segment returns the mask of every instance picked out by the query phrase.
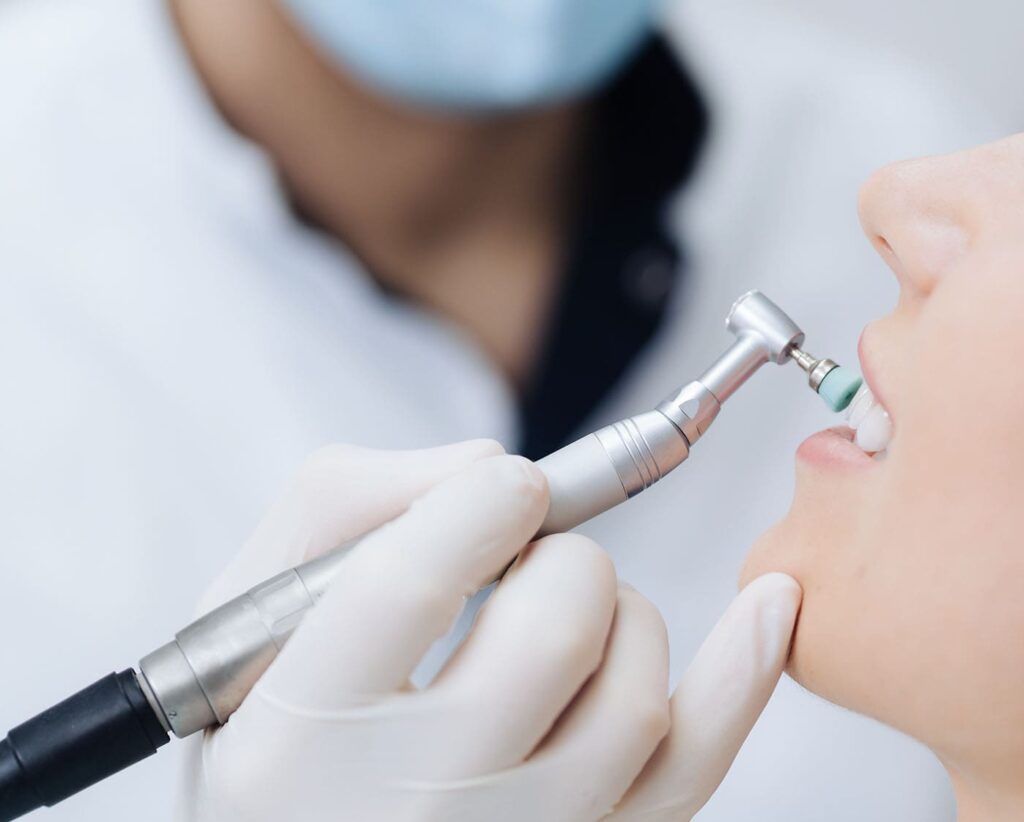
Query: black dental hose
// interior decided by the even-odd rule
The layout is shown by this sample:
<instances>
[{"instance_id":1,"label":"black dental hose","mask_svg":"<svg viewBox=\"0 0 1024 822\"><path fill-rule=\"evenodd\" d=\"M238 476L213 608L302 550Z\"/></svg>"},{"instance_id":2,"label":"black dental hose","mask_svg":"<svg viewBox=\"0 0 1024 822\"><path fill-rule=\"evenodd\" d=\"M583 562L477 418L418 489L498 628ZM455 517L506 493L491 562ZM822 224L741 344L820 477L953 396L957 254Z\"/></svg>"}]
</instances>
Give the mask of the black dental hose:
<instances>
[{"instance_id":1,"label":"black dental hose","mask_svg":"<svg viewBox=\"0 0 1024 822\"><path fill-rule=\"evenodd\" d=\"M138 684L135 672L130 669L105 677L10 731L0 745L0 822L12 820L43 806L52 806L74 794L155 753L169 738Z\"/></svg>"}]
</instances>

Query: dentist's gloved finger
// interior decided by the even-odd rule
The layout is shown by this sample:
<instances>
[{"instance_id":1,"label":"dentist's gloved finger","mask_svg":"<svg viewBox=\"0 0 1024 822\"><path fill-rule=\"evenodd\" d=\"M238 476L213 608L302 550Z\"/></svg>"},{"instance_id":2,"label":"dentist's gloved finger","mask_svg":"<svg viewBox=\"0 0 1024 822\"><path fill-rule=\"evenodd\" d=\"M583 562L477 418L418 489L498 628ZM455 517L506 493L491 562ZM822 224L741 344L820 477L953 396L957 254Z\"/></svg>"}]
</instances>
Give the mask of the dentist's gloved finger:
<instances>
[{"instance_id":1,"label":"dentist's gloved finger","mask_svg":"<svg viewBox=\"0 0 1024 822\"><path fill-rule=\"evenodd\" d=\"M460 754L450 762L454 773L468 776L497 771L521 763L530 754L601 662L616 606L616 576L610 557L590 539L574 534L551 535L531 546L507 574L481 612L470 636L430 687L460 708L461 722L453 724L450 733L461 736L449 745Z\"/></svg>"},{"instance_id":2,"label":"dentist's gloved finger","mask_svg":"<svg viewBox=\"0 0 1024 822\"><path fill-rule=\"evenodd\" d=\"M548 500L545 476L530 462L519 457L505 456L484 459L431 489L398 518L369 535L354 548L331 587L304 620L258 686L277 698L323 712L401 688L430 645L447 632L467 598L505 567L537 531L547 511Z\"/></svg>"},{"instance_id":3,"label":"dentist's gloved finger","mask_svg":"<svg viewBox=\"0 0 1024 822\"><path fill-rule=\"evenodd\" d=\"M786 662L802 595L798 582L783 574L773 573L754 580L735 599L704 643L684 675L672 699L672 724L668 735L613 815L615 822L631 820L677 822L690 819L705 804L720 783L775 688Z\"/></svg>"},{"instance_id":4,"label":"dentist's gloved finger","mask_svg":"<svg viewBox=\"0 0 1024 822\"><path fill-rule=\"evenodd\" d=\"M550 817L561 819L598 819L615 805L634 781L669 729L670 715L668 691L669 657L667 632L661 615L649 601L632 589L620 588L614 620L602 665L530 760L534 766L555 765L565 783L576 787L576 806L566 805L561 814ZM579 796L587 799L583 806L579 806Z\"/></svg>"},{"instance_id":5,"label":"dentist's gloved finger","mask_svg":"<svg viewBox=\"0 0 1024 822\"><path fill-rule=\"evenodd\" d=\"M416 499L436 484L480 460L503 453L502 447L492 440L474 440L435 448L406 451L383 451L338 444L319 449L308 458L280 500L275 503L239 553L203 599L205 611L281 571L337 547L399 515Z\"/></svg>"}]
</instances>

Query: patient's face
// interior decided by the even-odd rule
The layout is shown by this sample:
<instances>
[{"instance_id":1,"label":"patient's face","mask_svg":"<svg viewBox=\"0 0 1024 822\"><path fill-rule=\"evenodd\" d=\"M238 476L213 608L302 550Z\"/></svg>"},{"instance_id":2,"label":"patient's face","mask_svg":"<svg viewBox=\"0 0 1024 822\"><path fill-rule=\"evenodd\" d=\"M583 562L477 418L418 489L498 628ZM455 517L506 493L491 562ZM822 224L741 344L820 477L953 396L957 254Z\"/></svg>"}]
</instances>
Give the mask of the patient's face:
<instances>
[{"instance_id":1,"label":"patient's face","mask_svg":"<svg viewBox=\"0 0 1024 822\"><path fill-rule=\"evenodd\" d=\"M786 570L800 580L806 593L791 660L791 672L802 684L831 700L876 717L927 742L952 768L970 772L983 757L1010 768L1024 763L1024 443L1024 139L1024 134L966 153L899 164L876 173L863 190L861 209L865 230L900 282L900 298L892 313L868 325L861 342L861 360L867 382L891 416L893 435L884 459L872 458L839 435L816 437L798 451L796 500L786 518L758 541L743 572L746 578L771 570Z\"/></svg>"}]
</instances>

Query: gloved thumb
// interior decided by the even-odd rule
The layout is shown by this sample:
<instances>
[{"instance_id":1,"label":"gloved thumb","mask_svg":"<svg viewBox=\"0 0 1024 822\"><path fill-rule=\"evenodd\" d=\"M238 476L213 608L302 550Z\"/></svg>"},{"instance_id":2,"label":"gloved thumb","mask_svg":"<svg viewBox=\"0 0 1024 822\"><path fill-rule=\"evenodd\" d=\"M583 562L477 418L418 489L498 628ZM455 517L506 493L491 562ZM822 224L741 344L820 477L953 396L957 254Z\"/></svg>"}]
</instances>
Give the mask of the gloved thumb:
<instances>
[{"instance_id":1,"label":"gloved thumb","mask_svg":"<svg viewBox=\"0 0 1024 822\"><path fill-rule=\"evenodd\" d=\"M786 574L774 573L755 579L737 596L701 647L678 686L671 703L672 722L670 732L613 814L613 820L688 820L707 802L726 774L740 748L770 698L785 666L802 597L800 585Z\"/></svg>"}]
</instances>

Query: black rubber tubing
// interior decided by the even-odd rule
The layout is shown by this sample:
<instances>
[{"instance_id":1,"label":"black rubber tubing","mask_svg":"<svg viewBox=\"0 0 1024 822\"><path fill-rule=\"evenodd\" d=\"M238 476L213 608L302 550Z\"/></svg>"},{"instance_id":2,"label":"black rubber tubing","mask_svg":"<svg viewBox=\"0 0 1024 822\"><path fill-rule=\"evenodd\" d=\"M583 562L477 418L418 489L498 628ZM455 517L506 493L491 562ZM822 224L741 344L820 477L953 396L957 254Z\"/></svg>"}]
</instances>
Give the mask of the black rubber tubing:
<instances>
[{"instance_id":1,"label":"black rubber tubing","mask_svg":"<svg viewBox=\"0 0 1024 822\"><path fill-rule=\"evenodd\" d=\"M130 669L106 677L13 729L0 744L0 822L8 822L42 806L51 806L155 753L169 738L138 684L135 672Z\"/></svg>"}]
</instances>

